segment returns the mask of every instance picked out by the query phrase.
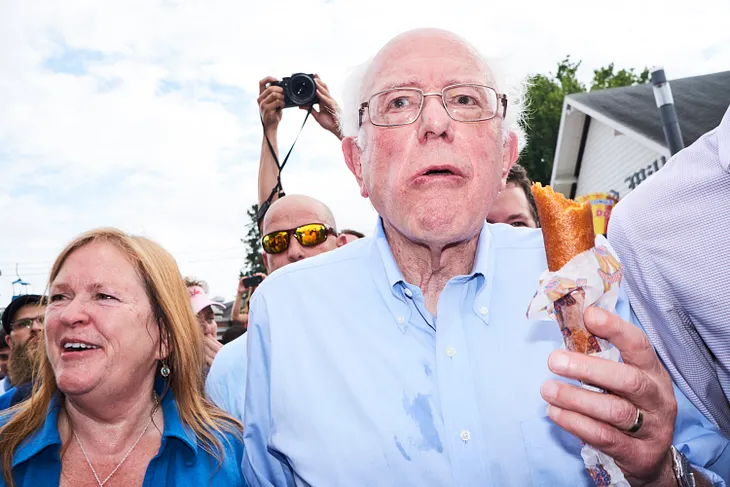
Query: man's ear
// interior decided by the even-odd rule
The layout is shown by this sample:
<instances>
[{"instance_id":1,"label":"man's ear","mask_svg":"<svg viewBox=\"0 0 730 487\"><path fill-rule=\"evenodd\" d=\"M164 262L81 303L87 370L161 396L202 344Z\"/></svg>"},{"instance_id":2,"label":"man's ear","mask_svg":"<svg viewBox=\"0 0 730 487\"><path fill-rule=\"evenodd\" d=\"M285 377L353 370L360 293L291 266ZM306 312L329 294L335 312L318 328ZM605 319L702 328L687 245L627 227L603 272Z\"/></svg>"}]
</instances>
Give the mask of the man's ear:
<instances>
[{"instance_id":1,"label":"man's ear","mask_svg":"<svg viewBox=\"0 0 730 487\"><path fill-rule=\"evenodd\" d=\"M506 186L506 181L510 170L517 161L519 156L518 143L517 135L513 132L509 132L507 139L503 142L503 168L501 176L502 176L501 189L502 191Z\"/></svg>"},{"instance_id":2,"label":"man's ear","mask_svg":"<svg viewBox=\"0 0 730 487\"><path fill-rule=\"evenodd\" d=\"M336 245L338 248L343 246L347 244L347 236L344 234L339 234L337 237L336 241Z\"/></svg>"},{"instance_id":3,"label":"man's ear","mask_svg":"<svg viewBox=\"0 0 730 487\"><path fill-rule=\"evenodd\" d=\"M266 252L262 252L262 256L264 264L265 267L267 272L265 273L270 274L271 272L271 266L269 260L269 256Z\"/></svg>"},{"instance_id":4,"label":"man's ear","mask_svg":"<svg viewBox=\"0 0 730 487\"><path fill-rule=\"evenodd\" d=\"M345 137L342 142L342 148L346 163L348 167L355 177L360 188L362 196L366 198L369 196L367 189L363 183L361 159L362 152L360 146L359 148L355 137Z\"/></svg>"},{"instance_id":5,"label":"man's ear","mask_svg":"<svg viewBox=\"0 0 730 487\"><path fill-rule=\"evenodd\" d=\"M14 346L13 341L10 335L6 335L5 337L5 341L11 351L13 347Z\"/></svg>"}]
</instances>

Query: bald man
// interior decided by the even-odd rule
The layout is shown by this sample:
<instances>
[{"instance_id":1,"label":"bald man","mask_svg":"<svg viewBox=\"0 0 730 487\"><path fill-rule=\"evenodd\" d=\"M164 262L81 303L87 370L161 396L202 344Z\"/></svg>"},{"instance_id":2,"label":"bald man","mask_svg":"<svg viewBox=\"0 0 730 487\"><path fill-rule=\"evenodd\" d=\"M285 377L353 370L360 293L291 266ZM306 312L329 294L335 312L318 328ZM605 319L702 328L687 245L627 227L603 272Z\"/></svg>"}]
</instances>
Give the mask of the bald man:
<instances>
[{"instance_id":1,"label":"bald man","mask_svg":"<svg viewBox=\"0 0 730 487\"><path fill-rule=\"evenodd\" d=\"M264 249L264 262L269 274L292 263L335 249L343 244L338 239L334 217L331 211L324 203L305 195L287 195L275 200L265 215L262 228L262 245ZM247 333L222 347L216 355L206 379L206 393L217 406L243 421L243 406L245 402L245 383L247 363Z\"/></svg>"},{"instance_id":2,"label":"bald man","mask_svg":"<svg viewBox=\"0 0 730 487\"><path fill-rule=\"evenodd\" d=\"M262 240L264 251L264 263L269 273L281 268L291 263L334 249L338 246L335 220L331 210L323 203L306 195L288 195L274 201L265 216L262 229L264 236Z\"/></svg>"}]
</instances>

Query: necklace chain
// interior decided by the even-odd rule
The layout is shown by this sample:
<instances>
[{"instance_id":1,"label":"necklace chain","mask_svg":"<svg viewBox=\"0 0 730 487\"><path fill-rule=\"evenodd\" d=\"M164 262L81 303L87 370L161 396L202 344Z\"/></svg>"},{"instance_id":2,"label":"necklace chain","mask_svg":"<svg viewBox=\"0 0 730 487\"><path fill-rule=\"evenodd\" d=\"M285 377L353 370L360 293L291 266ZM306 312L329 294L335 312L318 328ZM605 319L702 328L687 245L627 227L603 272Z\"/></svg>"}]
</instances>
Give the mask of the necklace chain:
<instances>
[{"instance_id":1,"label":"necklace chain","mask_svg":"<svg viewBox=\"0 0 730 487\"><path fill-rule=\"evenodd\" d=\"M99 486L99 487L103 487L118 470L126 460L139 443L151 424L159 403L156 403L155 407L154 407L149 421L137 439L121 460L108 476L102 481L101 481L88 456L75 430L73 432L75 438L87 463L91 470Z\"/></svg>"}]
</instances>

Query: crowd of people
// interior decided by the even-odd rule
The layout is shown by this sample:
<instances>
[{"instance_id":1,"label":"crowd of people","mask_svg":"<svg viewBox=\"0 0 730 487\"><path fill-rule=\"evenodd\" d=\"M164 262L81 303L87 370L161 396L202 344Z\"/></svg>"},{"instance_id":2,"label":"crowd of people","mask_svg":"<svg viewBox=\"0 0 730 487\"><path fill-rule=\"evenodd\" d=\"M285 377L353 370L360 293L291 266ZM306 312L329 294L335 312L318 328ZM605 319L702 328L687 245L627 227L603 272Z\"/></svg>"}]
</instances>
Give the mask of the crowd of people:
<instances>
[{"instance_id":1,"label":"crowd of people","mask_svg":"<svg viewBox=\"0 0 730 487\"><path fill-rule=\"evenodd\" d=\"M348 80L349 97L341 109L316 74L317 108L302 106L341 143L345 163L379 215L374 236L338 228L332 211L315 196L285 195L281 182L277 132L285 107L284 91L274 76L261 79L258 101L263 125L258 197L265 273L240 278L227 332L217 341L216 307L205 281L182 275L173 257L154 241L113 229L94 229L72 240L54 261L46 295L23 295L10 302L2 314L0 424L0 486L208 485L297 486L353 485L436 486L609 485L585 469L580 447L587 443L616 461L628 485L659 486L730 485L730 347L726 346L730 306L726 297L729 228L722 212L730 198L730 109L719 127L676 156L615 208L608 236L623 262L624 282L615 314L592 306L583 316L589 331L612 342L622 355L621 363L566 351L558 326L526 319L525 310L547 265L539 218L527 173L519 164L523 100L509 91L504 76L470 44L451 32L421 28L394 38ZM690 222L669 211L647 221L646 207L675 199ZM700 194L711 194L712 205L696 207ZM610 393L577 387L587 383Z\"/></svg>"}]
</instances>

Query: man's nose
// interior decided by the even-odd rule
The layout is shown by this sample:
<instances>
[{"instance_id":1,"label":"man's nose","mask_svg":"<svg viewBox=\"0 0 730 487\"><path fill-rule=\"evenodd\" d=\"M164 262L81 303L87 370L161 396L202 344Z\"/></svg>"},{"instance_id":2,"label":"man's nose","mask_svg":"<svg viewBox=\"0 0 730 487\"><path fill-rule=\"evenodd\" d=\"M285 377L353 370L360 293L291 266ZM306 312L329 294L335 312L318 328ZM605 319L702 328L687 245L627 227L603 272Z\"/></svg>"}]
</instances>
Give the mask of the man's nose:
<instances>
[{"instance_id":1,"label":"man's nose","mask_svg":"<svg viewBox=\"0 0 730 487\"><path fill-rule=\"evenodd\" d=\"M303 259L306 257L304 253L304 249L296 238L292 238L288 250L288 260L293 263Z\"/></svg>"},{"instance_id":2,"label":"man's nose","mask_svg":"<svg viewBox=\"0 0 730 487\"><path fill-rule=\"evenodd\" d=\"M31 328L31 332L38 332L43 330L43 323L38 319L34 319L32 323Z\"/></svg>"},{"instance_id":3,"label":"man's nose","mask_svg":"<svg viewBox=\"0 0 730 487\"><path fill-rule=\"evenodd\" d=\"M419 142L424 142L429 138L446 138L449 142L453 140L453 121L446 110L441 97L433 95L429 95L424 98L422 111L418 129Z\"/></svg>"}]
</instances>

